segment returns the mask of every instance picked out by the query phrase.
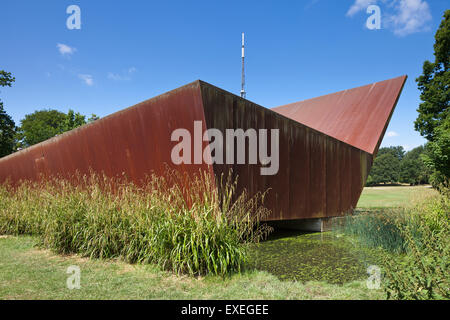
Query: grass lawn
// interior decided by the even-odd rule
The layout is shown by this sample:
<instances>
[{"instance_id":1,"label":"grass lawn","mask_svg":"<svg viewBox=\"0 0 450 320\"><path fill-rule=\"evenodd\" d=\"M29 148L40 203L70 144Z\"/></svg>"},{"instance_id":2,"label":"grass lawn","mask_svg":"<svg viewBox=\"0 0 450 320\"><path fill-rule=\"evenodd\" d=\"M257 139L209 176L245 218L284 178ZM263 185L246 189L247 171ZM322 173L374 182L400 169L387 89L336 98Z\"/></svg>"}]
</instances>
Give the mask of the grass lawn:
<instances>
[{"instance_id":1,"label":"grass lawn","mask_svg":"<svg viewBox=\"0 0 450 320\"><path fill-rule=\"evenodd\" d=\"M411 203L427 194L435 193L436 191L429 186L381 186L377 187L365 187L359 201L357 207L362 209L371 208L405 207L411 204Z\"/></svg>"},{"instance_id":2,"label":"grass lawn","mask_svg":"<svg viewBox=\"0 0 450 320\"><path fill-rule=\"evenodd\" d=\"M109 261L83 258L76 256L60 256L35 247L36 238L25 236L16 237L8 236L0 236L0 299L385 299L384 293L379 290L368 290L365 281L355 281L342 285L334 285L323 282L309 282L304 284L292 281L282 281L269 273L258 271L250 271L224 278L213 276L198 278L183 276L177 276L148 265L132 265L116 260ZM70 275L65 272L70 265L75 265L81 268L81 288L70 290L66 287L66 281Z\"/></svg>"}]
</instances>

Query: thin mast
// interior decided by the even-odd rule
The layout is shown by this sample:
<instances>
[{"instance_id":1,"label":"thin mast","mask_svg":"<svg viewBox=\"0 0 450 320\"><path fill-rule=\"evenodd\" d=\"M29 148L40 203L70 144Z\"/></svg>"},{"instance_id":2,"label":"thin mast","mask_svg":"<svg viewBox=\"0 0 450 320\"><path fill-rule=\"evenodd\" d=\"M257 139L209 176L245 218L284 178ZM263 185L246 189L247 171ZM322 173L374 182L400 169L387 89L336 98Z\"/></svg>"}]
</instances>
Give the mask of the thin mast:
<instances>
[{"instance_id":1,"label":"thin mast","mask_svg":"<svg viewBox=\"0 0 450 320\"><path fill-rule=\"evenodd\" d=\"M244 37L244 33L242 33L242 66L241 85L241 97L245 99L246 98L245 85L245 48Z\"/></svg>"}]
</instances>

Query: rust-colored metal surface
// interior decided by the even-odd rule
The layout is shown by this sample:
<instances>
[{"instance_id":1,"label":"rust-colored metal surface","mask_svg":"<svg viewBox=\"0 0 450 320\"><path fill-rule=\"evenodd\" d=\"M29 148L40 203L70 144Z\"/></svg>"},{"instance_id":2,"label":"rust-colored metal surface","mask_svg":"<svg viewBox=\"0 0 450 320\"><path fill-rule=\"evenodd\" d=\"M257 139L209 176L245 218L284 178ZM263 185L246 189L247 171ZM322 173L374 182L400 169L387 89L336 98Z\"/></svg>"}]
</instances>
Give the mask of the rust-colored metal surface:
<instances>
[{"instance_id":1,"label":"rust-colored metal surface","mask_svg":"<svg viewBox=\"0 0 450 320\"><path fill-rule=\"evenodd\" d=\"M204 125L204 116L199 83L195 82L182 87L113 114L99 120L0 159L0 182L10 179L13 183L22 180L38 180L41 176L58 175L69 178L74 175L77 171L81 174L88 174L90 170L111 177L126 175L131 180L138 184L148 175L152 174L163 175L167 172L167 166L189 174L198 174L200 170L205 170L213 174L212 166L205 164L176 166L171 160L171 151L176 142L171 142L171 134L175 129L184 128L192 132L194 128L194 121L201 121Z\"/></svg>"},{"instance_id":2,"label":"rust-colored metal surface","mask_svg":"<svg viewBox=\"0 0 450 320\"><path fill-rule=\"evenodd\" d=\"M288 220L340 216L355 208L367 178L372 162L373 156L368 153L263 107L206 83L201 82L206 124L208 128L217 128L224 132L225 129L280 129L279 152L279 170L277 174L272 176L261 176L260 171L261 164L253 165L248 164L236 165L214 165L214 170L216 177L227 173L232 166L234 175L238 177L238 186L239 190L247 189L252 194L270 189L265 204L272 212L268 220Z\"/></svg>"},{"instance_id":3,"label":"rust-colored metal surface","mask_svg":"<svg viewBox=\"0 0 450 320\"><path fill-rule=\"evenodd\" d=\"M119 112L67 133L0 159L0 183L8 179L15 183L21 180L36 180L42 177L57 175L69 177L75 173L87 174L91 170L112 177L124 174L139 184L149 174L165 175L167 167L192 175L206 170L212 179L226 175L232 167L234 176L238 178L238 191L246 189L250 195L270 189L267 195L265 205L273 212L266 220L288 220L330 217L344 215L356 206L371 167L374 157L406 78L401 77L395 79L278 108L274 110L268 109L204 82L197 81ZM171 141L171 133L177 129L187 129L194 138L194 121L201 121L203 131L212 128L218 129L225 135L226 129L268 129L279 129L279 171L274 175L261 175L261 164L248 164L248 143L245 150L247 155L246 164L237 164L236 151L234 164L189 164L175 165L171 158L172 149L178 142ZM209 143L203 140L202 147L207 149ZM192 138L191 151L195 148ZM228 152L224 149L224 159ZM272 150L269 142L268 151Z\"/></svg>"},{"instance_id":4,"label":"rust-colored metal surface","mask_svg":"<svg viewBox=\"0 0 450 320\"><path fill-rule=\"evenodd\" d=\"M407 77L403 76L396 78L315 98L278 107L272 109L276 112L346 143L372 154L376 153L380 144Z\"/></svg>"}]
</instances>

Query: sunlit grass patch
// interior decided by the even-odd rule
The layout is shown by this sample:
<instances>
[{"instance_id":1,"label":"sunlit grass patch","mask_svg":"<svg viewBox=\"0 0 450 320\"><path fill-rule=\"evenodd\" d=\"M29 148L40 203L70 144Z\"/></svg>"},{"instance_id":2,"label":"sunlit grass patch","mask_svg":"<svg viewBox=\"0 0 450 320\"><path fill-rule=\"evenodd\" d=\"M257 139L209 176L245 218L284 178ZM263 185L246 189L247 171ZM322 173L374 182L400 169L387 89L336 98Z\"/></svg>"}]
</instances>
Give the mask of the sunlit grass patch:
<instances>
[{"instance_id":1,"label":"sunlit grass patch","mask_svg":"<svg viewBox=\"0 0 450 320\"><path fill-rule=\"evenodd\" d=\"M410 206L412 200L423 196L436 195L437 192L429 186L417 186L413 187L409 186L381 186L377 187L365 187L356 208L368 209L375 208L389 208Z\"/></svg>"}]
</instances>

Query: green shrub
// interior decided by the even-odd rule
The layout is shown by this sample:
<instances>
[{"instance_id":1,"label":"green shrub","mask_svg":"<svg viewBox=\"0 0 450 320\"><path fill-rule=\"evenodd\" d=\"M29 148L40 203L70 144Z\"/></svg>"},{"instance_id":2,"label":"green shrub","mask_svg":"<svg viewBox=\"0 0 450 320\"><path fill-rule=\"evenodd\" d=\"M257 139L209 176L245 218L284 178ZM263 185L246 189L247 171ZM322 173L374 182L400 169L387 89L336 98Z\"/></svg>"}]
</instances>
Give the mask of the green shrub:
<instances>
[{"instance_id":1,"label":"green shrub","mask_svg":"<svg viewBox=\"0 0 450 320\"><path fill-rule=\"evenodd\" d=\"M207 174L190 178L170 171L166 179L154 176L141 188L125 181L102 178L94 175L82 178L82 182L76 186L63 179L53 179L44 183L24 183L13 189L5 185L0 188L0 234L30 234L39 235L42 246L63 254L76 253L95 258L121 258L132 263L154 263L178 273L201 274L224 274L241 270L247 259L247 244L258 241L270 231L267 226L260 224L260 220L269 213L262 205L264 195L258 194L250 198L247 193L236 195L236 183L228 180L221 183L223 192L219 193Z\"/></svg>"},{"instance_id":2,"label":"green shrub","mask_svg":"<svg viewBox=\"0 0 450 320\"><path fill-rule=\"evenodd\" d=\"M450 293L450 229L449 225L450 205L450 199L443 195L435 195L421 199L414 205L408 208L386 210L376 213L366 213L359 215L347 217L343 226L339 227L341 231L357 238L360 244L370 247L381 248L381 261L384 272L384 289L388 298L399 299L450 299Z\"/></svg>"},{"instance_id":3,"label":"green shrub","mask_svg":"<svg viewBox=\"0 0 450 320\"><path fill-rule=\"evenodd\" d=\"M401 227L402 235L405 240L407 254L399 256L385 255L383 264L386 271L385 280L385 288L388 298L401 299L450 299L450 239L449 216L450 212L449 199L443 196L426 199L410 210L410 220L408 225Z\"/></svg>"}]
</instances>

